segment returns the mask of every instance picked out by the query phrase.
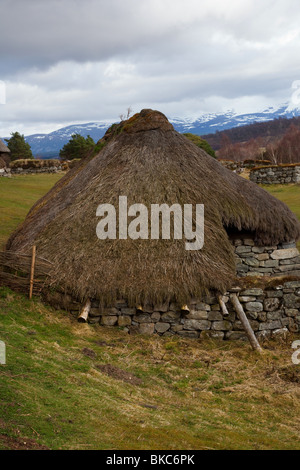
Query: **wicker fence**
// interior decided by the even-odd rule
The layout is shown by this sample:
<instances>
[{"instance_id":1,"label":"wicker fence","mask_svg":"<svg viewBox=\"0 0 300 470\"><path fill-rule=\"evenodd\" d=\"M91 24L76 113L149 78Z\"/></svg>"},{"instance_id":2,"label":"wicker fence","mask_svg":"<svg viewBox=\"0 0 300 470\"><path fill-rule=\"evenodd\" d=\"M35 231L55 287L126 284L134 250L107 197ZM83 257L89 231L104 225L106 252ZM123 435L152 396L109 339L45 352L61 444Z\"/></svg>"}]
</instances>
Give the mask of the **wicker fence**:
<instances>
[{"instance_id":1,"label":"wicker fence","mask_svg":"<svg viewBox=\"0 0 300 470\"><path fill-rule=\"evenodd\" d=\"M4 251L0 252L0 285L4 285L16 290L29 294L31 290L35 294L40 293L42 289L49 272L51 262L35 255L35 249L32 253L26 254L9 251Z\"/></svg>"}]
</instances>

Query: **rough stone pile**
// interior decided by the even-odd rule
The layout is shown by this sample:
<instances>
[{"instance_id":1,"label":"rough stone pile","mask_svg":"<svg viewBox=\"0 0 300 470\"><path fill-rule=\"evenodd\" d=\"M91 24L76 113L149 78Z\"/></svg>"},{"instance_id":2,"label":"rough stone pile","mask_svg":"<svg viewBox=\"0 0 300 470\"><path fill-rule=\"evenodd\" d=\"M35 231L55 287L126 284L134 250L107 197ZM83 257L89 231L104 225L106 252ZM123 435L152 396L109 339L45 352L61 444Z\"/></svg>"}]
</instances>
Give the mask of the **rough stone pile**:
<instances>
[{"instance_id":1,"label":"rough stone pile","mask_svg":"<svg viewBox=\"0 0 300 470\"><path fill-rule=\"evenodd\" d=\"M5 168L0 168L0 177L11 177L11 172L10 168L4 167Z\"/></svg>"},{"instance_id":2,"label":"rough stone pile","mask_svg":"<svg viewBox=\"0 0 300 470\"><path fill-rule=\"evenodd\" d=\"M300 183L300 164L297 165L287 165L275 166L267 167L255 168L250 171L250 180L255 183L260 184L281 184Z\"/></svg>"},{"instance_id":3,"label":"rough stone pile","mask_svg":"<svg viewBox=\"0 0 300 470\"><path fill-rule=\"evenodd\" d=\"M235 251L237 274L239 277L250 276L269 276L276 277L285 275L300 276L300 257L299 252L296 247L296 243L292 242L268 247L257 247L252 239L237 239L233 241Z\"/></svg>"}]
</instances>

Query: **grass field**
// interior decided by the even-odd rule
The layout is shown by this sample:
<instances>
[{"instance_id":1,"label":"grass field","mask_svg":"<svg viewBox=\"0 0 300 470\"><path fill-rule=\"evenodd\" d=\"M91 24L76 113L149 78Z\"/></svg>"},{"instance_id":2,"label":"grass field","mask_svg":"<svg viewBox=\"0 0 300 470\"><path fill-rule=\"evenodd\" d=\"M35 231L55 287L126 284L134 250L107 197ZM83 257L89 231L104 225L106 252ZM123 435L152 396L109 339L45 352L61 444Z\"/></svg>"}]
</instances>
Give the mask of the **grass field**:
<instances>
[{"instance_id":1,"label":"grass field","mask_svg":"<svg viewBox=\"0 0 300 470\"><path fill-rule=\"evenodd\" d=\"M291 337L281 342L270 341L266 345L262 356L253 353L247 343L186 340L179 338L148 337L128 335L117 328L104 328L97 325L80 324L68 314L56 311L44 305L37 299L31 300L0 286L0 339L7 344L7 365L0 365L0 449L258 449L300 449L300 366L292 364ZM1 243L5 242L11 231L21 222L33 203L58 180L59 175L40 175L0 180L0 201ZM273 187L266 188L290 206L300 218L300 186Z\"/></svg>"},{"instance_id":2,"label":"grass field","mask_svg":"<svg viewBox=\"0 0 300 470\"><path fill-rule=\"evenodd\" d=\"M38 175L25 175L8 178L1 178L0 183L0 250L3 246L9 235L24 219L27 213L34 203L42 196L61 178L62 174L42 174Z\"/></svg>"},{"instance_id":3,"label":"grass field","mask_svg":"<svg viewBox=\"0 0 300 470\"><path fill-rule=\"evenodd\" d=\"M6 288L0 288L0 304L1 338L7 345L7 365L0 366L0 448L37 448L45 446L51 449L300 449L300 366L292 365L290 341L281 344L269 342L263 356L253 353L247 343L186 340L179 338L148 337L128 335L114 327L110 328L77 323L75 319L62 312L57 312L35 300L31 302L24 297L11 292Z\"/></svg>"}]
</instances>

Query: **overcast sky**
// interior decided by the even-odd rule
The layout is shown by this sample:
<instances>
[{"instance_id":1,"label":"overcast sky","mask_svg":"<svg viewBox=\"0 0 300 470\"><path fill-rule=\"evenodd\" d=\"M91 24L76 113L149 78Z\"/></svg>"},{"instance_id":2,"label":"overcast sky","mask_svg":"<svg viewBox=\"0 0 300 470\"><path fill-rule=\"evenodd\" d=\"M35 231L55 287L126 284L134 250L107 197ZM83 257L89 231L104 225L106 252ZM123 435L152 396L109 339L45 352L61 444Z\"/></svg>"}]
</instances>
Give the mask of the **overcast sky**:
<instances>
[{"instance_id":1,"label":"overcast sky","mask_svg":"<svg viewBox=\"0 0 300 470\"><path fill-rule=\"evenodd\" d=\"M41 132L50 132L68 124L95 121L119 121L119 115L124 114L130 105L135 113L146 107L160 110L170 117L195 117L205 113L223 112L232 109L239 113L256 111L290 101L293 93L292 83L300 79L300 0L59 0L0 0L0 101L6 88L6 104L0 104L0 136L6 136L17 130L25 135Z\"/></svg>"}]
</instances>

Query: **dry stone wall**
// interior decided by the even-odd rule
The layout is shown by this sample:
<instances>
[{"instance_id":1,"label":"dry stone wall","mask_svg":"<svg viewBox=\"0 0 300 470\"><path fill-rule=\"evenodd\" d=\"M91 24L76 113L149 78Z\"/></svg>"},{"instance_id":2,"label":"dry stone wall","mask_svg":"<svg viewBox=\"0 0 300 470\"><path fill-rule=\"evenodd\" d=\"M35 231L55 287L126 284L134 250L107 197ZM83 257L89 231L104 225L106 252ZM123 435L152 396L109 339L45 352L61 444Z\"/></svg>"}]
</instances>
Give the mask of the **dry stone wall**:
<instances>
[{"instance_id":1,"label":"dry stone wall","mask_svg":"<svg viewBox=\"0 0 300 470\"><path fill-rule=\"evenodd\" d=\"M241 173L245 170L250 170L255 167L272 165L271 161L265 160L249 160L239 161L222 159L218 159L219 162L226 168L236 173Z\"/></svg>"},{"instance_id":2,"label":"dry stone wall","mask_svg":"<svg viewBox=\"0 0 300 470\"><path fill-rule=\"evenodd\" d=\"M300 255L295 242L285 243L278 245L263 247L257 247L252 239L248 239L236 239L233 241L235 253L237 274L239 277L252 276L268 276L275 277L287 275L294 276L300 276Z\"/></svg>"},{"instance_id":3,"label":"dry stone wall","mask_svg":"<svg viewBox=\"0 0 300 470\"><path fill-rule=\"evenodd\" d=\"M230 291L223 297L228 310L228 315L223 314L216 297L212 296L200 300L192 300L188 306L190 311L181 311L181 306L174 303L166 303L162 305L143 306L143 312L129 306L125 300L118 300L111 308L101 308L97 300L93 299L88 321L93 324L98 324L108 327L116 326L132 334L156 334L166 336L178 335L188 338L199 338L209 337L219 339L246 339L243 328L230 301ZM257 338L263 338L274 336L285 335L289 332L298 332L300 328L300 279L296 281L288 281L272 287L240 289L239 298ZM71 312L74 316L78 316L82 304L73 301L70 295L57 292L48 292L44 294L46 301L56 307L63 308Z\"/></svg>"},{"instance_id":4,"label":"dry stone wall","mask_svg":"<svg viewBox=\"0 0 300 470\"><path fill-rule=\"evenodd\" d=\"M255 168L250 171L250 180L255 183L260 184L283 184L300 183L300 163L296 165L284 165Z\"/></svg>"},{"instance_id":5,"label":"dry stone wall","mask_svg":"<svg viewBox=\"0 0 300 470\"><path fill-rule=\"evenodd\" d=\"M57 159L39 160L41 159L24 159L22 160L18 160L11 162L10 167L10 172L12 175L19 174L27 174L48 173L55 173L69 169L67 163L61 161Z\"/></svg>"}]
</instances>

